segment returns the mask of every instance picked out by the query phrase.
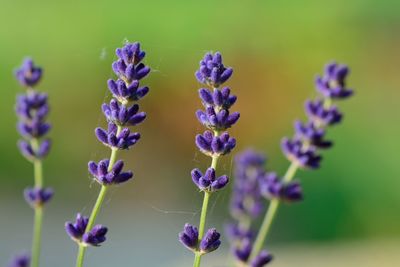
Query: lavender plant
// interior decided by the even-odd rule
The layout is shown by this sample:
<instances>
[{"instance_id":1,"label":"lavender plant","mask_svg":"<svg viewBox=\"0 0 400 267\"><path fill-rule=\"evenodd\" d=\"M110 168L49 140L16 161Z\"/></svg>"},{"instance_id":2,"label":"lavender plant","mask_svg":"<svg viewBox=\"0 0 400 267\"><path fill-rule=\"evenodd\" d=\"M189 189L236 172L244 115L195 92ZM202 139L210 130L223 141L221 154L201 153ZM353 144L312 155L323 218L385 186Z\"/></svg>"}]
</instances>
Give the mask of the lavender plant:
<instances>
[{"instance_id":1,"label":"lavender plant","mask_svg":"<svg viewBox=\"0 0 400 267\"><path fill-rule=\"evenodd\" d=\"M138 104L134 103L142 98L148 93L149 89L147 86L139 87L140 80L147 76L151 69L142 62L145 56L145 52L141 50L140 43L127 43L123 48L116 49L117 60L112 63L112 69L117 76L117 80L108 79L108 86L113 98L110 102L102 104L102 110L108 123L108 129L96 128L95 132L97 139L111 149L111 154L109 159L104 159L98 162L90 161L88 164L89 173L93 176L94 180L100 184L101 188L99 194L89 218L78 213L74 222L67 222L65 225L66 232L79 246L76 262L77 267L82 267L87 246L100 246L106 239L107 227L100 225L95 225L95 222L110 186L123 183L131 179L134 174L130 171L123 171L124 163L122 160L117 160L119 150L127 150L137 143L140 138L140 133L130 131L129 127L139 125L146 117L146 112L139 112L139 108Z\"/></svg>"},{"instance_id":2,"label":"lavender plant","mask_svg":"<svg viewBox=\"0 0 400 267\"><path fill-rule=\"evenodd\" d=\"M266 157L261 153L249 149L236 155L235 160L235 177L232 194L230 208L230 213L234 220L231 224L227 225L226 229L227 235L231 245L231 251L234 256L238 266L246 266L249 259L254 239L256 233L253 227L253 223L261 214L264 208L263 197L260 190L259 181L266 173L265 169ZM272 256L268 251L264 250L249 264L254 267L262 266L272 260Z\"/></svg>"},{"instance_id":3,"label":"lavender plant","mask_svg":"<svg viewBox=\"0 0 400 267\"><path fill-rule=\"evenodd\" d=\"M230 114L229 110L236 101L236 96L230 94L230 89L227 87L220 89L220 86L230 78L233 72L232 68L225 67L223 63L221 54L218 52L214 54L207 53L200 62L200 68L195 74L198 81L203 84L209 87L209 89L203 88L199 89L199 95L205 110L198 110L196 113L198 119L202 125L209 129L202 134L196 136L195 142L200 151L204 154L212 158L211 166L204 173L197 168L191 171L192 180L199 190L204 193L203 201L200 218L199 228L189 224L185 224L183 231L179 233L179 239L181 243L195 254L193 266L196 267L200 266L202 256L215 250L221 245L220 234L215 228L208 229L205 233L206 220L209 200L212 194L224 188L227 184L229 180L228 175L216 176L217 164L220 157L229 153L236 146L236 140L225 131L238 121L240 115L237 111Z\"/></svg>"},{"instance_id":4,"label":"lavender plant","mask_svg":"<svg viewBox=\"0 0 400 267\"><path fill-rule=\"evenodd\" d=\"M19 120L17 128L23 139L18 142L19 149L24 157L33 164L34 170L34 186L26 188L24 192L25 199L34 210L34 225L32 242L31 263L32 267L39 267L43 213L44 205L53 197L53 189L44 187L43 174L43 167L42 169L43 160L49 153L51 142L46 136L52 126L46 120L49 110L47 98L47 94L39 92L34 89L42 78L42 69L36 66L31 59L27 58L19 69L16 70L15 75L20 84L26 89L26 93L17 96L16 111ZM25 256L17 256L14 262L14 266L29 266L29 257Z\"/></svg>"},{"instance_id":5,"label":"lavender plant","mask_svg":"<svg viewBox=\"0 0 400 267\"><path fill-rule=\"evenodd\" d=\"M314 100L308 100L305 105L308 120L305 124L299 121L295 121L295 134L293 138L283 138L282 143L282 151L291 163L288 169L282 178L275 173L265 171L263 165L263 156L250 151L245 152L237 157L236 164L236 178L231 210L232 215L237 222L229 227L233 251L239 266L261 267L271 261L272 257L267 251L262 249L278 209L281 202L293 202L300 201L303 196L301 185L298 181L292 181L298 169L319 169L322 158L320 151L331 147L333 142L325 140L326 127L339 124L343 116L332 101L344 99L352 95L353 91L346 86L346 80L349 70L347 66L331 63L326 66L324 75L317 77L315 84L320 96ZM270 203L262 224L256 237L250 228L251 220L259 215L260 207L259 200L260 196L268 199Z\"/></svg>"}]
</instances>

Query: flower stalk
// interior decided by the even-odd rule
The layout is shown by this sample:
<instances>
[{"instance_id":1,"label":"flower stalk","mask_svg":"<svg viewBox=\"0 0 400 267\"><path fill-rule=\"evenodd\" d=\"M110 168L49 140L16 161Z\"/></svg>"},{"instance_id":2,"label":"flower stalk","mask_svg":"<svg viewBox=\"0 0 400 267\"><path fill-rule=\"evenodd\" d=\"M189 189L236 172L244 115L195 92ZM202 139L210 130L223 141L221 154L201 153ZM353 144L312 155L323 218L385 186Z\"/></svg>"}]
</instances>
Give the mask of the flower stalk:
<instances>
[{"instance_id":1,"label":"flower stalk","mask_svg":"<svg viewBox=\"0 0 400 267\"><path fill-rule=\"evenodd\" d=\"M211 165L204 174L198 168L191 171L192 180L199 190L204 193L199 225L199 228L186 223L183 231L179 233L179 240L183 245L194 253L194 258L193 267L200 267L202 256L217 249L221 245L220 235L215 228L210 228L205 232L208 207L211 195L223 188L227 185L229 178L225 175L218 177L216 176L218 160L221 156L229 153L236 146L236 140L228 135L226 130L236 123L240 116L238 112L229 113L229 109L236 101L236 96L230 95L230 89L226 87L219 89L220 85L229 79L233 71L231 68L227 68L223 65L221 54L217 52L216 54L207 53L200 63L200 68L196 73L196 77L199 82L210 87L210 89L203 88L198 91L203 104L205 111L199 109L196 113L198 119L205 127L209 129L202 134L197 135L195 141L197 146L202 153L212 158Z\"/></svg>"},{"instance_id":2,"label":"flower stalk","mask_svg":"<svg viewBox=\"0 0 400 267\"><path fill-rule=\"evenodd\" d=\"M24 157L33 164L34 186L25 189L24 193L26 201L34 210L34 218L31 257L29 258L25 256L19 259L26 264L30 263L31 267L38 267L40 262L42 225L44 205L53 197L53 190L50 188L44 188L43 168L42 164L43 160L49 152L50 148L50 140L44 136L49 132L51 125L45 121L49 112L49 107L47 101L47 95L39 92L34 89L41 79L42 75L42 69L34 64L33 60L26 58L22 65L15 73L17 79L22 86L26 88L26 93L22 94L17 97L16 112L19 119L17 128L23 139L19 141L19 149Z\"/></svg>"},{"instance_id":3,"label":"flower stalk","mask_svg":"<svg viewBox=\"0 0 400 267\"><path fill-rule=\"evenodd\" d=\"M140 80L147 76L151 69L141 62L145 56L145 52L141 50L139 43L128 43L122 48L116 49L117 61L113 62L112 67L118 79L108 81L108 86L113 98L109 104L105 103L101 106L108 123L108 129L96 128L95 132L97 139L106 146L110 148L111 152L109 159L104 159L97 163L92 161L88 162L88 170L101 187L96 201L89 217L78 214L76 218L75 222L67 222L65 226L67 234L78 244L78 251L76 261L76 267L82 267L84 260L87 247L92 246L98 246L106 240L106 234L109 229L102 225L95 225L95 223L109 188L111 185L124 183L133 177L132 171L123 172L124 162L118 159L118 154L120 150L128 150L140 140L140 134L136 132L132 133L129 127L139 125L146 117L145 112L139 112L139 106L135 102L144 97L149 91L149 87L139 87Z\"/></svg>"}]
</instances>

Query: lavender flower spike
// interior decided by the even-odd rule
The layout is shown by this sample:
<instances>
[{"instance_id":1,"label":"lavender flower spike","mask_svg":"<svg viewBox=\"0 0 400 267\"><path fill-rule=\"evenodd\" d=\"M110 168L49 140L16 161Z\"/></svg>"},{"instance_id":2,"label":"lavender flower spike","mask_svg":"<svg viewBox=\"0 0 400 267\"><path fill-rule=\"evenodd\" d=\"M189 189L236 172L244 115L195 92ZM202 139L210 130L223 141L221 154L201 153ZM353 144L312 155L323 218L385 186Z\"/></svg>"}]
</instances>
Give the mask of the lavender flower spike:
<instances>
[{"instance_id":1,"label":"lavender flower spike","mask_svg":"<svg viewBox=\"0 0 400 267\"><path fill-rule=\"evenodd\" d=\"M25 59L21 67L15 71L15 76L18 81L26 90L26 92L17 96L15 111L18 118L17 129L23 139L18 141L18 147L22 155L29 161L33 163L34 169L34 187L26 189L24 193L26 201L34 208L35 215L32 248L31 263L32 267L38 267L39 263L41 239L42 210L45 203L49 201L53 195L53 189L43 187L43 174L42 161L49 153L51 146L51 140L46 137L52 126L46 121L49 111L48 99L47 94L36 91L35 88L42 77L42 69L34 64L33 59Z\"/></svg>"},{"instance_id":2,"label":"lavender flower spike","mask_svg":"<svg viewBox=\"0 0 400 267\"><path fill-rule=\"evenodd\" d=\"M195 139L195 143L201 152L212 158L211 164L204 174L198 169L194 169L191 174L193 183L204 193L203 203L198 232L196 227L197 240L201 240L199 245L196 242L196 249L194 249L195 242L190 243L189 234L181 233L179 236L180 241L187 247L191 248L195 254L193 267L199 267L202 255L216 250L221 245L220 235L215 228L210 229L205 233L205 228L209 199L212 194L227 186L229 179L226 175L217 176L217 164L220 157L230 153L236 145L236 140L225 131L231 127L238 121L240 114L237 112L230 113L230 109L237 100L236 96L231 95L231 91L227 86L219 90L219 86L224 83L229 79L233 72L232 68L225 67L223 63L221 54L218 52L214 54L207 53L200 62L200 66L195 75L198 81L211 88L201 88L199 91L199 96L206 111L200 110L196 111L196 115L200 123L209 129L202 134L198 134Z\"/></svg>"},{"instance_id":3,"label":"lavender flower spike","mask_svg":"<svg viewBox=\"0 0 400 267\"><path fill-rule=\"evenodd\" d=\"M322 158L320 150L330 148L333 142L324 140L327 127L333 125L338 124L342 119L342 115L333 103L334 100L341 100L347 98L353 94L353 90L347 88L345 79L346 80L349 70L347 66L335 63L331 63L326 66L324 76L318 76L315 83L317 90L321 95L316 100L308 100L305 107L308 120L305 124L299 121L295 122L295 134L293 138L283 138L281 146L283 152L291 163L283 178L279 179L275 173L269 174L260 179L261 194L272 201L271 202L263 222L255 241L250 257L252 267L262 266L272 260L267 252L260 252L264 244L265 239L268 233L274 217L281 201L285 200L291 202L301 200L303 196L302 190L299 182L292 181L296 173L299 168L312 169L319 169Z\"/></svg>"},{"instance_id":4,"label":"lavender flower spike","mask_svg":"<svg viewBox=\"0 0 400 267\"><path fill-rule=\"evenodd\" d=\"M142 62L146 54L141 48L138 42L134 43L127 43L124 47L116 49L117 60L112 63L112 69L118 78L108 80L108 86L113 98L107 103L103 103L102 110L108 124L107 130L100 127L95 129L95 134L98 140L111 149L111 156L98 162L92 161L88 163L88 171L101 186L101 188L91 214L90 217L82 217L79 213L75 223L67 222L65 227L67 233L73 240L77 241L79 248L77 256L76 267L82 267L87 246L98 246L106 240L107 228L101 225L94 225L98 214L110 186L124 183L133 177L133 172L129 170L123 172L124 164L123 160L118 160L118 153L122 150L127 150L133 147L140 139L140 133L131 131L129 127L136 126L143 122L146 117L146 113L140 111L138 103L133 103L143 98L149 91L148 86L140 86L141 81L150 73L150 68Z\"/></svg>"}]
</instances>

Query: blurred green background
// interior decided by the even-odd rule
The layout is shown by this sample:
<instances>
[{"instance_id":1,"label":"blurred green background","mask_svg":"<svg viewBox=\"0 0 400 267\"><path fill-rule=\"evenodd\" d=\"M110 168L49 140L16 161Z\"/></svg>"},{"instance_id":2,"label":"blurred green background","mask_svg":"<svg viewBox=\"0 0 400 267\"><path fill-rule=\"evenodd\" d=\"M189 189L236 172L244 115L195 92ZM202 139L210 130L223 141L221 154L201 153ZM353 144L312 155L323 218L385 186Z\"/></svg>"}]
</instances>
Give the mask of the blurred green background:
<instances>
[{"instance_id":1,"label":"blurred green background","mask_svg":"<svg viewBox=\"0 0 400 267\"><path fill-rule=\"evenodd\" d=\"M98 160L108 156L109 151L95 140L93 129L106 123L100 112L100 104L109 97L105 81L113 75L110 65L115 58L114 50L126 41L140 41L147 53L146 62L154 70L143 83L151 86L151 92L141 103L141 108L148 113L148 119L138 128L143 138L132 150L121 154L135 174L135 179L124 186L113 188L97 221L110 227L109 241L100 248L90 249L86 266L191 266L192 254L181 247L176 236L186 221L197 224L202 197L192 184L189 173L193 167L205 168L211 160L197 152L193 141L195 134L204 130L195 119L194 111L201 106L196 92L200 86L193 77L199 61L206 51L222 51L226 63L236 71L228 85L238 97L236 108L243 116L231 132L238 140L237 152L249 146L268 153L268 168L283 173L288 164L279 149L281 136L292 135L292 120L303 117L303 104L306 98L316 96L313 84L315 75L322 72L323 65L333 59L348 64L352 70L348 84L357 91L354 97L339 106L345 113L345 122L328 133L335 142L334 148L324 154L323 169L313 172L299 172L305 188L305 201L300 204L282 207L267 246L276 256L275 266L398 266L400 243L400 178L398 153L400 149L399 91L400 1L386 0L319 1L315 0L293 1L131 1L42 1L0 0L0 151L0 267L14 252L30 248L32 212L22 198L22 190L32 183L32 166L23 159L16 147L18 136L15 129L14 103L16 94L22 92L11 72L28 55L46 70L39 89L48 92L52 109L49 120L54 124L51 133L54 143L50 156L45 162L45 183L55 188L57 194L46 210L43 253L43 267L68 267L74 264L76 248L63 231L64 221L73 219L77 211L89 214L99 188L87 175L87 160ZM221 229L228 218L229 189L212 198L212 208L208 223ZM228 252L222 250L204 259L204 266L229 266ZM232 173L232 155L224 159L219 172Z\"/></svg>"}]
</instances>

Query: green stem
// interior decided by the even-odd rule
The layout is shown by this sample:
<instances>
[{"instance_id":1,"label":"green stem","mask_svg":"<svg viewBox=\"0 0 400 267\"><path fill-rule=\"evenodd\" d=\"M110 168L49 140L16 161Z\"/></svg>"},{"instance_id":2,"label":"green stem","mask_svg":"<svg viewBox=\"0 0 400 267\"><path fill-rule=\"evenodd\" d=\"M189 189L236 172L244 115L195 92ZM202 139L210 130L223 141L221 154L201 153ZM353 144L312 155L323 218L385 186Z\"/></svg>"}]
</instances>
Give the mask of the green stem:
<instances>
[{"instance_id":1,"label":"green stem","mask_svg":"<svg viewBox=\"0 0 400 267\"><path fill-rule=\"evenodd\" d=\"M42 230L43 212L43 207L38 205L34 207L34 217L33 234L32 241L31 264L32 267L38 267L39 265L41 246L41 234ZM42 160L37 159L33 162L34 170L34 188L42 188L43 184L43 175ZM39 143L36 138L31 140L31 144L34 151L37 151L39 147Z\"/></svg>"},{"instance_id":2,"label":"green stem","mask_svg":"<svg viewBox=\"0 0 400 267\"><path fill-rule=\"evenodd\" d=\"M102 185L98 196L89 218L88 224L85 231L86 233L90 231L93 227L95 223L97 217L100 211L102 205L104 201L106 194L108 190L108 186ZM82 267L87 246L81 243L80 242L76 261L76 267ZM108 171L112 171L111 170L115 163L117 159L117 155L118 149L112 148L109 165L108 167ZM122 128L118 125L117 135L118 135Z\"/></svg>"},{"instance_id":3,"label":"green stem","mask_svg":"<svg viewBox=\"0 0 400 267\"><path fill-rule=\"evenodd\" d=\"M38 267L39 265L40 254L41 240L42 220L43 216L43 209L41 206L37 206L34 210L34 225L33 234L32 247L31 262L31 266L34 267Z\"/></svg>"},{"instance_id":4,"label":"green stem","mask_svg":"<svg viewBox=\"0 0 400 267\"><path fill-rule=\"evenodd\" d=\"M211 193L206 191L204 191L204 195L201 213L199 227L199 243L203 237L205 228L207 212L208 208L209 199L211 195ZM199 267L201 262L201 258L202 254L200 252L196 252L194 260L193 267ZM212 159L211 168L215 169L216 170L219 157L220 156L213 156Z\"/></svg>"},{"instance_id":5,"label":"green stem","mask_svg":"<svg viewBox=\"0 0 400 267\"><path fill-rule=\"evenodd\" d=\"M265 242L265 240L268 234L276 214L280 203L279 199L275 198L270 201L270 204L266 213L263 221L255 241L250 257L249 258L251 262L254 258L258 255L262 248ZM292 180L298 168L298 164L292 162L283 178L283 182L287 183Z\"/></svg>"}]
</instances>

